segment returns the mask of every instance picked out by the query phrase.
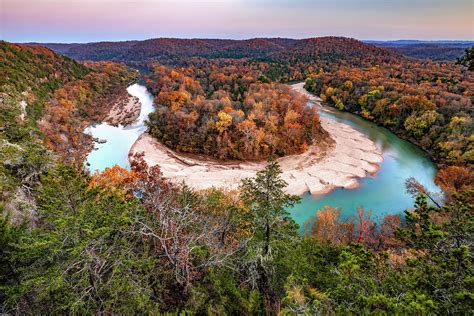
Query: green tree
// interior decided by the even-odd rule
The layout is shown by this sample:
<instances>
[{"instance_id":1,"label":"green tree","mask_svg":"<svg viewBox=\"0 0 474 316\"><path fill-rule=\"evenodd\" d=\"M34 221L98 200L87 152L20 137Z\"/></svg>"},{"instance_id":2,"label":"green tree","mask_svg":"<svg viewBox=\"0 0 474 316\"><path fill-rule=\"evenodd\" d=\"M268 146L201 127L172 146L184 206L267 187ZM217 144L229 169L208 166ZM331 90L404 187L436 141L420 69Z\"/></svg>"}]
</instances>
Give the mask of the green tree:
<instances>
[{"instance_id":1,"label":"green tree","mask_svg":"<svg viewBox=\"0 0 474 316\"><path fill-rule=\"evenodd\" d=\"M428 204L425 195L421 195L416 198L415 207L414 209L405 211L406 228L397 232L397 235L411 247L418 249L426 249L434 246L435 242L439 240L444 234L440 227L433 222L432 217L437 210L437 208Z\"/></svg>"},{"instance_id":2,"label":"green tree","mask_svg":"<svg viewBox=\"0 0 474 316\"><path fill-rule=\"evenodd\" d=\"M421 138L429 129L436 121L440 115L435 111L427 111L421 115L417 113L412 114L405 120L404 127L410 134L416 138Z\"/></svg>"},{"instance_id":3,"label":"green tree","mask_svg":"<svg viewBox=\"0 0 474 316\"><path fill-rule=\"evenodd\" d=\"M17 263L15 259L15 255L16 251L15 247L16 243L26 232L24 224L17 227L10 224L10 217L7 213L5 217L2 215L4 211L0 204L0 312L6 312L7 304L11 303L10 297L14 297L16 288L19 282L19 275L17 269Z\"/></svg>"},{"instance_id":4,"label":"green tree","mask_svg":"<svg viewBox=\"0 0 474 316\"><path fill-rule=\"evenodd\" d=\"M474 289L473 285L474 275L472 257L472 250L474 231L474 216L473 209L474 191L472 188L464 192L454 194L451 202L440 208L427 205L425 198L418 197L414 212L407 212L407 227L399 231L399 234L409 247L413 247L418 250L416 258L407 260L407 268L405 276L406 282L406 291L411 294L407 297L407 303L415 304L416 298L424 297L426 301L431 301L432 311L441 314L468 314L474 304Z\"/></svg>"},{"instance_id":5,"label":"green tree","mask_svg":"<svg viewBox=\"0 0 474 316\"><path fill-rule=\"evenodd\" d=\"M42 185L38 199L38 213L40 217L40 225L16 241L14 259L18 263L17 270L20 274L20 283L10 288L10 310L20 313L39 313L43 314L66 313L86 314L115 312L128 314L156 310L158 306L156 301L152 299L154 279L152 273L153 268L158 265L157 260L149 255L147 243L140 237L138 221L145 221L148 217L135 201L125 201L111 192L105 193L89 188L87 178L71 166L60 166L50 171L42 180Z\"/></svg>"},{"instance_id":6,"label":"green tree","mask_svg":"<svg viewBox=\"0 0 474 316\"><path fill-rule=\"evenodd\" d=\"M474 69L474 46L469 48L468 47L465 51L465 54L461 57L457 59L457 63L462 65L466 67L471 71L473 71Z\"/></svg>"},{"instance_id":7,"label":"green tree","mask_svg":"<svg viewBox=\"0 0 474 316\"><path fill-rule=\"evenodd\" d=\"M265 295L265 304L268 313L277 313L279 309L279 301L284 292L283 286L284 276L280 274L283 267L278 266L277 258L282 255L286 248L290 246L292 238L296 236L297 226L289 216L287 209L299 202L300 197L285 193L284 190L287 184L281 177L281 170L277 162L270 160L265 168L258 172L255 178L248 178L243 180L241 186L241 196L246 206L250 210L251 232L251 239L247 248L245 259L251 283Z\"/></svg>"}]
</instances>

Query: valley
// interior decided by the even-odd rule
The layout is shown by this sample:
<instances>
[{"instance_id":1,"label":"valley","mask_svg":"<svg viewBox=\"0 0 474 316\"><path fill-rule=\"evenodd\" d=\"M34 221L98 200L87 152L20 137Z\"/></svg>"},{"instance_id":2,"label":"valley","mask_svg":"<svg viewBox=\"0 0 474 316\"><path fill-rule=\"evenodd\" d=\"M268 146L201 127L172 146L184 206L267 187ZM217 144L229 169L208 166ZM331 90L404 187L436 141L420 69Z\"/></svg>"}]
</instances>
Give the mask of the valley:
<instances>
[{"instance_id":1,"label":"valley","mask_svg":"<svg viewBox=\"0 0 474 316\"><path fill-rule=\"evenodd\" d=\"M474 81L469 50L458 62L411 58L352 38L330 36L304 39L260 38L241 40L160 38L138 41L29 45L0 42L0 311L9 314L234 314L238 315L465 314L472 304L472 251L474 152L472 96Z\"/></svg>"}]
</instances>

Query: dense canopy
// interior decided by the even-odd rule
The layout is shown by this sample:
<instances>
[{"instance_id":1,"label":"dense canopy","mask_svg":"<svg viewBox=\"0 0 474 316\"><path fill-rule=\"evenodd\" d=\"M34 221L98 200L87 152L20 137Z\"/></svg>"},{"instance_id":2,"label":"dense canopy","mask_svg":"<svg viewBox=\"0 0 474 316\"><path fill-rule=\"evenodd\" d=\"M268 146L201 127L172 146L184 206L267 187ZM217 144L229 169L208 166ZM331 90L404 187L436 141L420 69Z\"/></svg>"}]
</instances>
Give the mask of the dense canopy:
<instances>
[{"instance_id":1,"label":"dense canopy","mask_svg":"<svg viewBox=\"0 0 474 316\"><path fill-rule=\"evenodd\" d=\"M274 155L280 156L302 152L314 142L321 141L325 134L319 123L319 117L315 109L306 106L306 98L293 91L288 87L280 84L269 83L267 78L250 68L244 63L210 62L194 67L170 69L160 65L154 65L152 74L147 77L147 84L155 95L156 111L150 115L149 123L150 133L166 145L181 152L206 154L221 159L262 159Z\"/></svg>"},{"instance_id":2,"label":"dense canopy","mask_svg":"<svg viewBox=\"0 0 474 316\"><path fill-rule=\"evenodd\" d=\"M300 198L286 193L279 165L272 160L253 178L243 179L238 190L230 192L220 189L196 191L165 179L157 166L149 168L141 155L133 156L130 171L116 166L90 176L84 169L83 160L92 143L83 133L85 126L102 120L111 106L109 102L124 93L126 86L136 78L138 72L112 61L79 63L45 48L0 43L0 313L13 314L305 314L424 314L469 315L474 304L473 283L474 207L472 157L472 73L462 64L414 60L349 39L328 38L304 41L280 40L237 43L231 41L212 56L194 56L199 51L209 54L219 45L204 46L212 41L192 40L192 51L185 40L159 40L168 44L159 51L144 49L149 59L126 63L146 68L146 83L156 99L156 113L150 117L149 131L167 145L180 151L205 153L220 158L256 159L301 151L325 135L315 112L305 106L306 101L279 82L306 79L306 88L320 95L329 105L355 113L387 127L429 151L442 167L434 179L444 192L442 205L414 178L407 179L406 192L417 197L415 205L402 218L393 214L377 220L363 207L354 210L354 217L342 222L339 208L328 205L318 210L308 209L315 216L300 229L287 212ZM125 52L115 44L102 43L86 45L67 49L87 49L92 59L114 59L117 53L133 56L133 51ZM228 57L226 48L240 59L221 59L216 57Z\"/></svg>"}]
</instances>

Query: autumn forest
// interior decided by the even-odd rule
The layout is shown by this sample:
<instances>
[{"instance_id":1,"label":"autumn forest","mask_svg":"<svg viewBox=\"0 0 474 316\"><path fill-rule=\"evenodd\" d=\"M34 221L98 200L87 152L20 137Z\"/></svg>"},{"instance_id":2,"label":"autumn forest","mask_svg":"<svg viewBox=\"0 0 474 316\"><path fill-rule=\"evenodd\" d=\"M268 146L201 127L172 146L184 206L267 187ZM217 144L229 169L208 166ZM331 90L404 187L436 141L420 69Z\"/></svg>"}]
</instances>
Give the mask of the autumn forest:
<instances>
[{"instance_id":1,"label":"autumn forest","mask_svg":"<svg viewBox=\"0 0 474 316\"><path fill-rule=\"evenodd\" d=\"M468 48L459 59L403 56L406 51L344 37L318 37L305 39L265 38L238 40L156 38L151 40L76 44L17 44L0 41L0 314L233 314L254 315L414 314L467 315L474 307L474 187L473 48ZM414 205L402 213L389 213L378 219L363 205L353 208L350 220L343 217L337 204L304 211L311 215L304 225L298 225L289 212L303 197L287 191L288 182L279 159L297 157L316 164L323 160L305 158L311 145L321 157L338 148L340 140L323 127L330 124L317 106L308 106L309 98L290 87L299 81L326 110L351 113L384 128L421 149L438 169L433 181L441 193L432 192L415 178L408 178L402 190L414 197ZM89 170L86 159L99 141L85 131L87 127L102 124L116 104L129 104L128 86L138 83L144 85L153 98L153 111L145 120L146 133L172 157L160 164L151 164L145 152L129 156L125 167L114 165L101 170ZM172 158L179 160L178 172L200 159L225 165L251 166L263 162L264 167L238 182L235 189L228 186L197 189L190 183L174 181L165 176L164 164ZM326 174L334 175L346 165L338 164ZM343 153L344 157L359 154L363 148ZM238 167L229 167L225 172L239 172ZM348 169L358 167L350 159Z\"/></svg>"}]
</instances>

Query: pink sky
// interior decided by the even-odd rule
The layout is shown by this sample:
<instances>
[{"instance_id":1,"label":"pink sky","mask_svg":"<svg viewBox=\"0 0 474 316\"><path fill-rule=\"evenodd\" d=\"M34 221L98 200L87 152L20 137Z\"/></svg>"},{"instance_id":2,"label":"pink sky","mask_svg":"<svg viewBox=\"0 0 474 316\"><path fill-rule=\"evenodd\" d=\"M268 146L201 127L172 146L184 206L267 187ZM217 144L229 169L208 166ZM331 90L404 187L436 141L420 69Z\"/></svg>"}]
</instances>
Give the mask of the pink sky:
<instances>
[{"instance_id":1,"label":"pink sky","mask_svg":"<svg viewBox=\"0 0 474 316\"><path fill-rule=\"evenodd\" d=\"M104 40L142 39L156 37L248 38L275 36L297 38L331 35L347 36L362 39L441 39L474 40L474 9L472 0L400 0L396 1L372 0L218 0L117 0L0 0L0 36L3 40L22 42L34 41L43 42L86 42Z\"/></svg>"}]
</instances>

